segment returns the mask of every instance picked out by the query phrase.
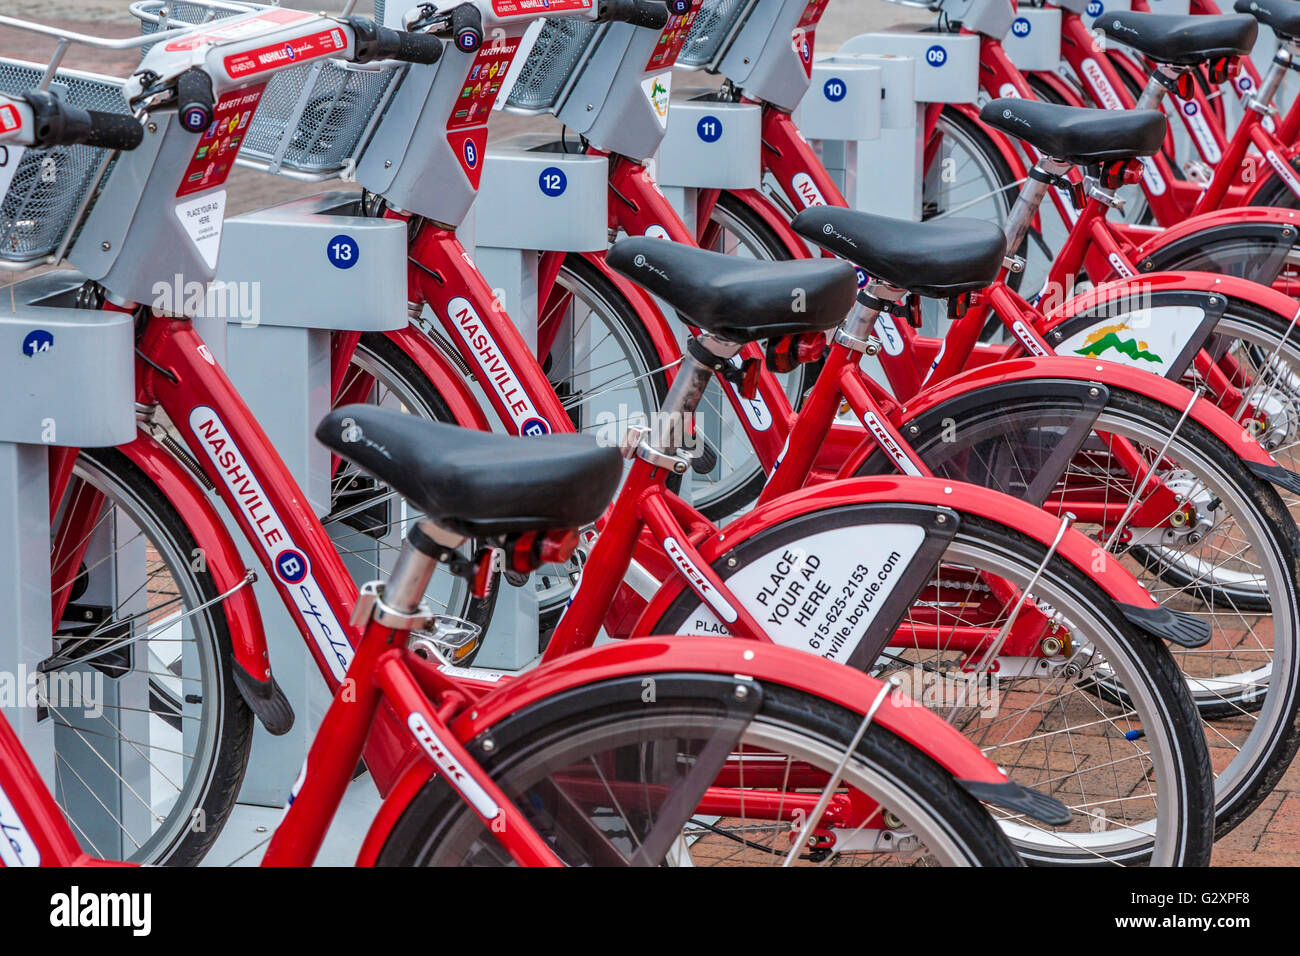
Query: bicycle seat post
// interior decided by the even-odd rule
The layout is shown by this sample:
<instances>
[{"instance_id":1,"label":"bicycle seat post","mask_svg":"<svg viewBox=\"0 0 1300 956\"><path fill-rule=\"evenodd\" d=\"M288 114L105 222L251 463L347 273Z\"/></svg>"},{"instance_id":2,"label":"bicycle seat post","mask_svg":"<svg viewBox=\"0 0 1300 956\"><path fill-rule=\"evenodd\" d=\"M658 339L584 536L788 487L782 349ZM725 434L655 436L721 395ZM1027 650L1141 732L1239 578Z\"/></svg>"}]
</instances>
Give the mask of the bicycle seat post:
<instances>
[{"instance_id":1,"label":"bicycle seat post","mask_svg":"<svg viewBox=\"0 0 1300 956\"><path fill-rule=\"evenodd\" d=\"M1072 164L1041 155L1032 168L1007 218L1004 230L1007 240L1007 255L1012 255L1020 246L1029 231L1040 206L1049 189L1058 184L1061 177L1068 172Z\"/></svg>"}]
</instances>

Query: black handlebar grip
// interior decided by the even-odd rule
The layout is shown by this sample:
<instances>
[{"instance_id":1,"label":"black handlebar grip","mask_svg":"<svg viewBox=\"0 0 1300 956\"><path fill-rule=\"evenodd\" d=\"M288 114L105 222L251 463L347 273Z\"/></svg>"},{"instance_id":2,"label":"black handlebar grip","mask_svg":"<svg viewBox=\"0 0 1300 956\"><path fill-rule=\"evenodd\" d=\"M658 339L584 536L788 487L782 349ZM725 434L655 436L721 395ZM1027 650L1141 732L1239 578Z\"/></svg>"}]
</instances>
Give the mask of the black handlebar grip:
<instances>
[{"instance_id":1,"label":"black handlebar grip","mask_svg":"<svg viewBox=\"0 0 1300 956\"><path fill-rule=\"evenodd\" d=\"M178 77L176 83L176 101L181 124L187 130L198 133L207 129L212 124L215 107L215 99L210 78L204 70L193 66Z\"/></svg>"},{"instance_id":2,"label":"black handlebar grip","mask_svg":"<svg viewBox=\"0 0 1300 956\"><path fill-rule=\"evenodd\" d=\"M88 133L82 141L87 145L102 148L128 151L137 148L143 140L144 132L142 124L131 115L96 111L86 111L89 119Z\"/></svg>"},{"instance_id":3,"label":"black handlebar grip","mask_svg":"<svg viewBox=\"0 0 1300 956\"><path fill-rule=\"evenodd\" d=\"M440 38L432 34L401 31L391 31L397 34L398 39L395 52L391 55L393 59L415 64L431 65L439 62L444 50L444 43Z\"/></svg>"},{"instance_id":4,"label":"black handlebar grip","mask_svg":"<svg viewBox=\"0 0 1300 956\"><path fill-rule=\"evenodd\" d=\"M682 0L608 0L599 18L611 22L625 22L635 26L661 30L667 25L670 14L669 8ZM686 11L690 10L690 2L685 2Z\"/></svg>"},{"instance_id":5,"label":"black handlebar grip","mask_svg":"<svg viewBox=\"0 0 1300 956\"><path fill-rule=\"evenodd\" d=\"M48 147L83 144L99 148L129 150L139 146L143 138L143 127L130 115L90 111L64 103L48 91L33 90L24 94L24 99L32 109L34 121L33 142L37 147Z\"/></svg>"},{"instance_id":6,"label":"black handlebar grip","mask_svg":"<svg viewBox=\"0 0 1300 956\"><path fill-rule=\"evenodd\" d=\"M477 51L482 45L483 39L482 15L473 3L462 3L451 11L451 23L454 43L461 52L471 53Z\"/></svg>"}]
</instances>

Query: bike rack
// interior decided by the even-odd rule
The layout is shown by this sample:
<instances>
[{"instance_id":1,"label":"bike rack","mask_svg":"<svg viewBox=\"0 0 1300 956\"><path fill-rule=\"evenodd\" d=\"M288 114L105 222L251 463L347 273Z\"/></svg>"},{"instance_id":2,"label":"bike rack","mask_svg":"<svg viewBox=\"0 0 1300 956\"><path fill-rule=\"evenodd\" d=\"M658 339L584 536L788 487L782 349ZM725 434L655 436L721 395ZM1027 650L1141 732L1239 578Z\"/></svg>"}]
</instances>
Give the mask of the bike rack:
<instances>
[{"instance_id":1,"label":"bike rack","mask_svg":"<svg viewBox=\"0 0 1300 956\"><path fill-rule=\"evenodd\" d=\"M330 511L330 453L314 439L316 426L331 408L331 331L388 331L407 325L405 252L407 230L401 221L358 216L357 193L332 192L273 206L226 220L216 275L209 288L217 291L205 302L208 325L224 332L225 344L214 347L232 380L319 516ZM295 705L297 720L288 734L276 738L257 725L253 753L240 797L241 802L280 807L284 798L284 767L300 762L331 699L317 668L270 580L263 574L254 586L263 617L277 681ZM381 555L381 539L375 539L371 552L346 556L361 581L373 577ZM258 567L258 556L236 535L246 567ZM350 552L359 552L363 534L345 526ZM391 528L382 543L393 544L398 534ZM256 303L255 316L241 307Z\"/></svg>"},{"instance_id":2,"label":"bike rack","mask_svg":"<svg viewBox=\"0 0 1300 956\"><path fill-rule=\"evenodd\" d=\"M920 219L920 159L915 143L917 137L913 62L903 57L841 54L820 57L813 65L811 86L797 113L797 125L817 150L824 164L853 208L911 219ZM891 170L888 178L877 175L882 168Z\"/></svg>"},{"instance_id":3,"label":"bike rack","mask_svg":"<svg viewBox=\"0 0 1300 956\"><path fill-rule=\"evenodd\" d=\"M89 716L81 706L59 706L57 718L47 707L27 707L28 677L52 652L49 486L49 448L58 446L101 447L128 443L135 438L133 320L128 314L76 309L75 302L83 276L62 270L22 281L10 287L10 306L0 318L0 375L6 383L4 411L0 419L0 561L0 679L9 682L13 700L0 693L0 706L47 782L57 782L56 760L89 784L118 773L136 784L147 784L148 767L120 748L107 746L95 729L105 718ZM85 624L98 590L115 576L145 576L145 550L125 548L111 561L116 528L101 526L92 535L85 561L98 570L70 605L59 630ZM148 680L134 673L126 678L102 677L103 703L112 706L128 697L149 696ZM66 671L91 680L103 673L81 664ZM103 850L117 845L108 834L87 834ZM132 814L133 808L113 805L115 814ZM106 787L103 799L112 801L117 787Z\"/></svg>"},{"instance_id":4,"label":"bike rack","mask_svg":"<svg viewBox=\"0 0 1300 956\"><path fill-rule=\"evenodd\" d=\"M475 263L532 349L536 350L539 304L538 269L541 249L571 253L603 251L608 245L608 159L565 150L563 144L544 132L510 138L486 150L480 191L469 222L461 230L462 235L474 235ZM540 655L537 595L531 578L520 588L502 580L494 614L474 666L517 671L534 662Z\"/></svg>"}]
</instances>

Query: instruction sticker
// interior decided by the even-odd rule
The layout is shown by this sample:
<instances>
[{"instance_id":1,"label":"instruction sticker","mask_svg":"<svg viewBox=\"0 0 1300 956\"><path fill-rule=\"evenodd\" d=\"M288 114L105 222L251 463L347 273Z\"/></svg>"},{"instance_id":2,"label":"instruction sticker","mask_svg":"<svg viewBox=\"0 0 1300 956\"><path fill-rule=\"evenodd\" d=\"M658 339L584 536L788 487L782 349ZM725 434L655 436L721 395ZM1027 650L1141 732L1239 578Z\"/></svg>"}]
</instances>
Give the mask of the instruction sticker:
<instances>
[{"instance_id":1,"label":"instruction sticker","mask_svg":"<svg viewBox=\"0 0 1300 956\"><path fill-rule=\"evenodd\" d=\"M219 255L227 191L222 190L178 203L175 208L177 216L208 267L215 269Z\"/></svg>"},{"instance_id":2,"label":"instruction sticker","mask_svg":"<svg viewBox=\"0 0 1300 956\"><path fill-rule=\"evenodd\" d=\"M700 3L694 1L687 12L670 16L643 71L659 70L672 67L675 63L695 21Z\"/></svg>"}]
</instances>

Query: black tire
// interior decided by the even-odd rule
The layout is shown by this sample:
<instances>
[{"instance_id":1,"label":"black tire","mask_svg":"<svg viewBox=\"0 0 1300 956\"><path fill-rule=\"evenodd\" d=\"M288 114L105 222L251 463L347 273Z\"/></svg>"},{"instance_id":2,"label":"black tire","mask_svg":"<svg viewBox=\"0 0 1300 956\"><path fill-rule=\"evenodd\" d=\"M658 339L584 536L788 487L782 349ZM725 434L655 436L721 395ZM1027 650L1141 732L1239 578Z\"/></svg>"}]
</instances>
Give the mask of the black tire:
<instances>
[{"instance_id":1,"label":"black tire","mask_svg":"<svg viewBox=\"0 0 1300 956\"><path fill-rule=\"evenodd\" d=\"M215 721L213 756L202 780L195 780L195 797L178 804L167 820L180 813L169 829L188 817L188 821L138 862L184 866L197 864L213 845L232 811L245 773L252 740L253 716L234 682L234 662L229 624L218 603L194 613L194 619L203 621L210 640L215 644L212 660L218 675L216 688L202 687L202 705ZM78 467L84 459L94 470L109 475L131 499L134 507L146 512L157 530L185 561L171 572L183 569L198 603L215 602L220 594L206 568L195 571L188 557L201 553L184 520L153 482L119 451L108 448L82 450ZM159 700L158 680L151 678L151 700Z\"/></svg>"},{"instance_id":2,"label":"black tire","mask_svg":"<svg viewBox=\"0 0 1300 956\"><path fill-rule=\"evenodd\" d=\"M1164 644L1136 630L1090 576L1056 556L1046 563L1035 592L1055 609L1070 607L1079 620L1094 619L1090 645L1113 672L1126 673L1130 687L1140 688L1143 738L1151 748L1146 778L1162 803L1163 831L1158 838L1138 835L1137 816L1129 816L1110 836L1117 842L1103 847L1099 838L1079 836L1095 814L1096 781L1106 782L1111 753L1130 753L1122 727L1102 727L1108 719L1095 705L1078 703L1096 696L1088 687L1092 677L1077 675L1078 692L1059 693L1059 703L1043 695L1059 679L1053 675L1045 686L1030 674L1026 697L1041 696L1041 721L1076 718L1085 743L1102 744L1101 774L1084 760L1070 773L1045 760L1068 759L1075 749L1069 728L1045 730L1043 760L1027 758L1020 717L1012 713L1005 743L990 742L992 725L978 721L977 707L937 705L937 712L958 724L1016 782L1031 788L1041 787L1076 810L1071 831L1013 824L1013 844L1030 865L1144 865L1157 853L1159 865L1208 865L1214 835L1212 781L1208 750L1191 695ZM881 532L871 530L872 521L915 521L891 516L871 519L868 504L827 509L765 529L733 546L712 565L723 581L752 567L770 568L812 536L839 529L855 528L858 541L880 540ZM1012 528L959 512L954 564L1025 578L1046 560L1045 547ZM694 627L700 599L687 589L646 633L682 633ZM895 663L907 665L905 643L886 648L869 670L884 677ZM907 633L906 620L899 628L891 621L886 636ZM929 671L939 661L918 664ZM1128 792L1116 780L1117 794ZM1119 806L1127 798L1107 802Z\"/></svg>"},{"instance_id":3,"label":"black tire","mask_svg":"<svg viewBox=\"0 0 1300 956\"><path fill-rule=\"evenodd\" d=\"M379 364L406 393L402 399L408 413L417 414L426 420L452 424L457 423L446 401L416 363L396 344L383 333L370 332L362 334L357 346L357 354L364 362L368 359ZM494 584L486 598L477 598L466 588L461 589L455 607L447 607L446 613L476 625L485 633L490 625L499 588ZM457 664L470 666L481 648L481 644ZM339 492L337 480L334 485L336 500ZM325 519L327 529L332 525L329 517ZM448 572L441 568L436 574L443 575ZM472 543L462 550L473 550Z\"/></svg>"},{"instance_id":4,"label":"black tire","mask_svg":"<svg viewBox=\"0 0 1300 956\"><path fill-rule=\"evenodd\" d=\"M1190 685L1208 690L1193 694L1201 720L1252 716L1256 724L1230 764L1220 769L1216 797L1216 832L1221 836L1243 820L1266 798L1300 747L1300 649L1295 647L1300 571L1300 534L1278 491L1256 476L1212 434L1192 420L1182 423L1179 448L1190 448L1212 464L1242 504L1237 520L1250 520L1280 573L1292 583L1286 596L1269 593L1264 606L1275 616L1265 624L1274 641L1263 686L1245 670L1235 690L1224 690L1226 675ZM961 455L960 444L944 437L980 434L982 442L1000 427L1008 428L1008 447L1016 447L1018 431L1006 422L1054 420L1076 406L1066 402L1054 407L1042 394L989 392L982 405L969 401L960 409L938 410L921 421L903 425L910 442L941 476L955 477L947 463ZM1154 423L1157 431L1173 432L1181 413L1142 396L1112 386L1104 414ZM1217 627L1211 648L1230 638L1231 629L1244 623L1243 612L1259 605L1210 586L1184 591L1210 608L1228 608L1221 634ZM1156 548L1132 548L1127 555L1146 566L1152 592L1162 598L1161 584L1177 590L1188 581L1178 568L1162 560ZM1204 651L1173 649L1173 659L1189 667L1204 667ZM878 452L866 460L859 475L892 473L889 463ZM965 478L1010 492L997 481L963 468ZM1207 725L1205 733L1213 746L1228 740L1223 731ZM1115 696L1115 688L1099 680L1096 691Z\"/></svg>"},{"instance_id":5,"label":"black tire","mask_svg":"<svg viewBox=\"0 0 1300 956\"><path fill-rule=\"evenodd\" d=\"M644 679L639 678L584 687L576 700L546 701L508 717L470 744L471 751L508 793L518 793L538 771L529 762L546 761L547 752L588 732L609 742L643 726L648 712L658 721L681 719L685 728L718 707L713 700L661 691L673 687L673 675L654 675L661 692L652 707L642 702ZM984 866L1021 866L1021 861L986 811L928 756L874 723L859 744L850 768L864 767L910 797L951 843L964 864ZM509 863L480 823L440 777L432 778L407 808L379 854L378 865L403 866L456 865L500 865ZM750 729L760 724L800 736L810 744L844 753L862 721L863 716L802 692L774 684L762 684L763 701ZM782 854L741 844L762 863L780 863ZM789 827L772 844L787 849ZM489 736L494 744L490 753L483 753L482 741ZM609 744L592 741L591 755L611 752L595 749ZM574 855L565 858L570 865L585 862Z\"/></svg>"}]
</instances>

